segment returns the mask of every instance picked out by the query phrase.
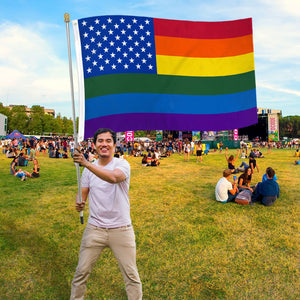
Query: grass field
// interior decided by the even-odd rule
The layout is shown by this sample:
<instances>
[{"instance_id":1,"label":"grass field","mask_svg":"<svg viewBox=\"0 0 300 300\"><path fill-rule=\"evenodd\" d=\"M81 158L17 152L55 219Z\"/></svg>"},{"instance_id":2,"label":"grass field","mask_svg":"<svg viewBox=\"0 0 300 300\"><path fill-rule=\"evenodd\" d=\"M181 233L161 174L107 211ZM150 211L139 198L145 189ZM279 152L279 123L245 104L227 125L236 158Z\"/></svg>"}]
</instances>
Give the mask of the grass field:
<instances>
[{"instance_id":1,"label":"grass field","mask_svg":"<svg viewBox=\"0 0 300 300\"><path fill-rule=\"evenodd\" d=\"M204 157L204 162L196 165L196 157L192 155L189 163L184 162L184 157L176 154L162 160L160 167L141 167L141 158L128 157L132 169L130 190L131 214L137 242L137 263L143 286L144 299L299 299L299 216L300 166L292 165L294 150L274 150L269 154L263 149L266 157L257 160L261 173L254 173L253 183L259 182L267 166L275 168L280 188L280 197L271 208L260 205L250 206L241 206L234 203L224 204L215 202L214 189L226 166L224 153L213 153ZM50 159L40 154L41 177L22 182L9 174L10 160L0 153L0 184L1 188L0 211L0 241L1 257L0 280L0 299L69 299L70 285L76 268L81 237L84 227L79 221L79 215L74 208L74 197L77 190L76 171L71 159ZM127 299L123 282L116 260L107 248L102 255L92 273L89 280L85 299ZM86 222L88 214L86 209L84 216Z\"/></svg>"}]
</instances>

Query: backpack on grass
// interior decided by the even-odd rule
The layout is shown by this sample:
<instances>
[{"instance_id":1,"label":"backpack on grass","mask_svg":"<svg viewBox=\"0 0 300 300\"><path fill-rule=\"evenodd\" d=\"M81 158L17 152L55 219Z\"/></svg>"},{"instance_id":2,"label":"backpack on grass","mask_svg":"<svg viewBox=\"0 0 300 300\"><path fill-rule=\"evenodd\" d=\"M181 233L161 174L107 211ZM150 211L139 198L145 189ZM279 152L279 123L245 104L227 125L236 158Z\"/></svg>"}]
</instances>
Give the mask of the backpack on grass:
<instances>
[{"instance_id":1,"label":"backpack on grass","mask_svg":"<svg viewBox=\"0 0 300 300\"><path fill-rule=\"evenodd\" d=\"M236 196L235 201L237 204L244 205L248 205L251 201L252 192L249 190L246 189L242 191Z\"/></svg>"}]
</instances>

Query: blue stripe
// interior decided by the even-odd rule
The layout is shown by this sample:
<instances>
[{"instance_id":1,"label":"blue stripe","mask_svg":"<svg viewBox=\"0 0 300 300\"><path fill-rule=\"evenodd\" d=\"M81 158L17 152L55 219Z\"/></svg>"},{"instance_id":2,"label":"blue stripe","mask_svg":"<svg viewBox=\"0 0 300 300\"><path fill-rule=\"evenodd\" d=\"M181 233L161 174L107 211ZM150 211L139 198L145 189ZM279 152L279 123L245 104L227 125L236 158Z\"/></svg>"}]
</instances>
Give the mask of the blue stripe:
<instances>
[{"instance_id":1,"label":"blue stripe","mask_svg":"<svg viewBox=\"0 0 300 300\"><path fill-rule=\"evenodd\" d=\"M133 93L127 94L113 94L87 99L85 103L85 120L111 115L131 113L153 113L184 114L220 114L238 112L256 107L256 89L249 90L240 93L221 95L181 95Z\"/></svg>"}]
</instances>

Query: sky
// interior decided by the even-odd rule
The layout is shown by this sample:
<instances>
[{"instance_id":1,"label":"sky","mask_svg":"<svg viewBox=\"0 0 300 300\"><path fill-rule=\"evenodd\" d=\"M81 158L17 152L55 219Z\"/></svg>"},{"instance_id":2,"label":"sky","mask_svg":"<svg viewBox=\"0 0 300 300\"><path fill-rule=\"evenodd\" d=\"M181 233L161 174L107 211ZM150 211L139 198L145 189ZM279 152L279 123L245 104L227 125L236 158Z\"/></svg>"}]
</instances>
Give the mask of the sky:
<instances>
[{"instance_id":1,"label":"sky","mask_svg":"<svg viewBox=\"0 0 300 300\"><path fill-rule=\"evenodd\" d=\"M39 105L55 110L56 114L72 118L72 101L70 83L66 27L64 20L64 13L69 13L71 20L94 16L109 15L130 15L182 20L201 21L226 21L252 17L254 47L257 101L257 107L282 110L282 116L300 115L300 0L294 0L182 0L66 0L0 0L0 100L5 106L10 105ZM78 114L78 104L77 71L72 27L70 23L71 48L76 117Z\"/></svg>"}]
</instances>

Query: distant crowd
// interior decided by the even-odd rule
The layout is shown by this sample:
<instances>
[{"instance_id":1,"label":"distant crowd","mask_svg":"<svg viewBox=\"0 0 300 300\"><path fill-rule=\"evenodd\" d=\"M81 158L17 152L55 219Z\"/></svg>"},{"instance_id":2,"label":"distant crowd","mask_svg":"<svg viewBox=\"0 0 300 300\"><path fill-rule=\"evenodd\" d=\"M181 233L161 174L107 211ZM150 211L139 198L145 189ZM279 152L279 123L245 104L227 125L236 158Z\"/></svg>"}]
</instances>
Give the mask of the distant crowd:
<instances>
[{"instance_id":1,"label":"distant crowd","mask_svg":"<svg viewBox=\"0 0 300 300\"><path fill-rule=\"evenodd\" d=\"M73 137L61 137L45 138L37 139L33 137L25 139L2 139L1 144L3 153L9 158L14 160L11 165L11 174L17 173L19 178L35 177L39 177L39 165L37 159L41 152L43 156L49 156L49 158L65 158L73 157L75 147L75 143ZM200 141L173 139L167 139L160 141L153 141L149 139L145 141L137 140L130 142L122 140L117 141L116 148L114 156L122 158L126 155L136 157L141 157L141 166L160 166L160 158L169 157L174 153L178 153L184 155L184 161L189 163L190 155L196 155L196 162L203 162L203 155L208 155L209 152L223 151L224 146L222 140L217 144L219 148L210 150L205 149L205 144ZM299 149L299 144L294 141L284 144L280 142L255 142L251 144L243 142L240 143L240 148L236 157L227 155L227 150L225 150L225 155L228 165L228 169L234 174L249 168L253 174L255 167L259 172L259 166L254 158L262 158L263 155L259 148L267 147L269 152L273 148L280 148L287 147L296 149L295 154L297 158L294 164L300 164ZM79 143L78 147L87 160L91 162L98 158L92 138ZM27 175L24 177L21 170L18 172L14 171L16 166L26 166L28 162L33 160L35 168L32 176ZM243 161L240 165L236 167L235 163L240 153L240 159L249 158L249 165ZM254 150L253 146L257 147Z\"/></svg>"}]
</instances>

